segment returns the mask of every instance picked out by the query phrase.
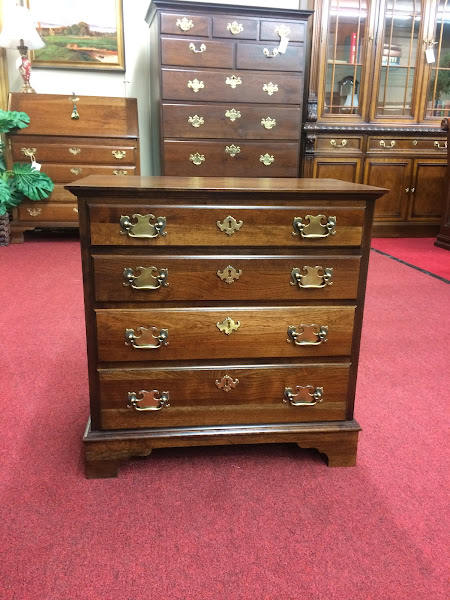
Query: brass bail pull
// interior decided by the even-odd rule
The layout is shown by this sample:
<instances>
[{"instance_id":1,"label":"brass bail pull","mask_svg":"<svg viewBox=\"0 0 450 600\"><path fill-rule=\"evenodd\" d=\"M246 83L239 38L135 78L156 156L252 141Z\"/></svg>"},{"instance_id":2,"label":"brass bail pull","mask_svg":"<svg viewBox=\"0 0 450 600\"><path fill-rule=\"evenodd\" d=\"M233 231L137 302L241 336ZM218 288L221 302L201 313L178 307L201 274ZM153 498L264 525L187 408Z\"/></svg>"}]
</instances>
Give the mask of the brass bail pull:
<instances>
[{"instance_id":1,"label":"brass bail pull","mask_svg":"<svg viewBox=\"0 0 450 600\"><path fill-rule=\"evenodd\" d=\"M71 119L76 120L77 120L81 117L80 116L77 110L76 102L78 102L80 98L76 97L75 92L73 92L71 97L68 99L73 102L73 108L71 116Z\"/></svg>"}]
</instances>

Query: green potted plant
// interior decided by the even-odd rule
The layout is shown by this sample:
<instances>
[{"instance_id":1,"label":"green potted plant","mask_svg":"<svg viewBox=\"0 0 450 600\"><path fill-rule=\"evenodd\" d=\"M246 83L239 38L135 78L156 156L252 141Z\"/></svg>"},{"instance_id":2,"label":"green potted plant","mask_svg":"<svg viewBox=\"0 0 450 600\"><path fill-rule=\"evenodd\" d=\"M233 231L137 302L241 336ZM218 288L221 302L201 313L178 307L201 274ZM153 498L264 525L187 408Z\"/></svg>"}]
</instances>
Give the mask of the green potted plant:
<instances>
[{"instance_id":1,"label":"green potted plant","mask_svg":"<svg viewBox=\"0 0 450 600\"><path fill-rule=\"evenodd\" d=\"M8 245L10 228L9 211L17 206L25 199L37 201L47 198L54 189L54 184L48 176L37 169L30 163L13 163L11 170L6 167L3 153L4 141L0 141L0 245ZM24 129L30 121L28 114L21 112L0 110L0 136L15 128Z\"/></svg>"}]
</instances>

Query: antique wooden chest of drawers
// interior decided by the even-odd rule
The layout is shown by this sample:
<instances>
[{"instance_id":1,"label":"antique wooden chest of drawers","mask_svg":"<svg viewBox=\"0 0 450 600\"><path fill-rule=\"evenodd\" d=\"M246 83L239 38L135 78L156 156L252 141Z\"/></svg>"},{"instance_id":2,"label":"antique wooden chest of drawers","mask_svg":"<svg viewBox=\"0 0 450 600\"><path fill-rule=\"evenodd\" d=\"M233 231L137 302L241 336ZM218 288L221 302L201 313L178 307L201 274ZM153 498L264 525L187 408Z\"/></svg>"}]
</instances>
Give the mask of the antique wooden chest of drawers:
<instances>
[{"instance_id":1,"label":"antique wooden chest of drawers","mask_svg":"<svg viewBox=\"0 0 450 600\"><path fill-rule=\"evenodd\" d=\"M152 99L152 123L156 145L153 154L155 161L154 172L166 175L207 176L298 177L303 100L304 96L307 26L309 11L273 9L165 0L152 0L147 16L150 29L152 74L150 91ZM160 155L160 164L155 164Z\"/></svg>"},{"instance_id":2,"label":"antique wooden chest of drawers","mask_svg":"<svg viewBox=\"0 0 450 600\"><path fill-rule=\"evenodd\" d=\"M134 455L146 455L157 447L270 442L294 442L303 447L314 447L328 456L329 465L342 466L355 464L359 426L352 417L374 201L387 190L333 180L244 178L129 177L121 178L91 176L67 186L78 198L85 291L91 418L84 438L88 477L116 476L120 462Z\"/></svg>"},{"instance_id":3,"label":"antique wooden chest of drawers","mask_svg":"<svg viewBox=\"0 0 450 600\"><path fill-rule=\"evenodd\" d=\"M31 122L27 128L13 132L9 137L11 153L13 162L23 162L33 160L41 164L42 170L55 182L55 188L48 200L39 202L23 202L15 211L12 226L13 241L23 241L23 232L27 229L57 227L78 227L78 210L72 194L63 188L65 184L91 174L108 174L119 176L140 174L137 99L128 98L11 93L9 100L9 109L28 113Z\"/></svg>"}]
</instances>

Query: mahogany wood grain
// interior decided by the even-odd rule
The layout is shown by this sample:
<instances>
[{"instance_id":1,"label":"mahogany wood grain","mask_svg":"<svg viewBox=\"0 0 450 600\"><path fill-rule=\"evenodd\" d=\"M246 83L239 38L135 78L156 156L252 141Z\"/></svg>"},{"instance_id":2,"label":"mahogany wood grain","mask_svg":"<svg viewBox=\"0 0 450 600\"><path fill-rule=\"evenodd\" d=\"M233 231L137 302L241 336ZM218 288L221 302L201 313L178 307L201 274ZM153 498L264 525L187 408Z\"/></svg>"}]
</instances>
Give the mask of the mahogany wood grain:
<instances>
[{"instance_id":1,"label":"mahogany wood grain","mask_svg":"<svg viewBox=\"0 0 450 600\"><path fill-rule=\"evenodd\" d=\"M234 69L234 44L226 42L205 40L181 39L177 39L161 37L161 63L170 66L183 66L199 68L209 67ZM194 49L189 48L194 43ZM200 49L203 44L204 49Z\"/></svg>"},{"instance_id":2,"label":"mahogany wood grain","mask_svg":"<svg viewBox=\"0 0 450 600\"><path fill-rule=\"evenodd\" d=\"M289 22L281 20L266 20L262 19L260 26L260 40L276 41L278 45L280 38L276 30L279 25L287 25L290 31L288 35L290 42L301 42L305 41L306 35L306 26L304 22L298 22L290 20Z\"/></svg>"},{"instance_id":3,"label":"mahogany wood grain","mask_svg":"<svg viewBox=\"0 0 450 600\"><path fill-rule=\"evenodd\" d=\"M54 183L69 183L77 180L85 176L98 174L103 175L125 176L136 175L136 165L116 164L105 165L77 163L65 164L43 163L43 169L47 175L51 178Z\"/></svg>"},{"instance_id":4,"label":"mahogany wood grain","mask_svg":"<svg viewBox=\"0 0 450 600\"><path fill-rule=\"evenodd\" d=\"M438 159L428 158L426 159L416 159L413 164L413 172L412 177L414 190L411 194L411 199L408 212L408 220L424 222L429 221L435 222L443 217L445 207L447 180L447 159Z\"/></svg>"},{"instance_id":5,"label":"mahogany wood grain","mask_svg":"<svg viewBox=\"0 0 450 600\"><path fill-rule=\"evenodd\" d=\"M161 12L161 33L184 36L188 35L193 36L200 36L204 37L210 35L211 24L211 20L209 17L198 15L193 15L187 6L187 11L184 13L171 13ZM176 23L184 18L192 21L193 26L186 31L185 31Z\"/></svg>"},{"instance_id":6,"label":"mahogany wood grain","mask_svg":"<svg viewBox=\"0 0 450 600\"><path fill-rule=\"evenodd\" d=\"M28 202L24 202L20 204L17 210L19 219L21 223L31 223L38 222L40 227L44 223L69 223L67 222L77 223L78 219L78 211L77 204L73 202L59 203L51 201Z\"/></svg>"},{"instance_id":7,"label":"mahogany wood grain","mask_svg":"<svg viewBox=\"0 0 450 600\"><path fill-rule=\"evenodd\" d=\"M242 39L247 40L256 40L258 35L258 21L255 19L247 19L240 17L238 23L242 26L242 30L237 34L233 34L228 27L232 22L236 20L236 15L231 14L227 16L214 16L212 20L213 24L212 35L218 38L229 38L237 41Z\"/></svg>"},{"instance_id":8,"label":"mahogany wood grain","mask_svg":"<svg viewBox=\"0 0 450 600\"><path fill-rule=\"evenodd\" d=\"M248 69L279 72L280 71L293 71L302 72L304 69L304 50L303 46L295 46L291 44L287 47L285 53L279 53L274 56L266 56L263 50L268 50L273 54L273 48L267 48L267 44L239 44L236 50L236 69Z\"/></svg>"},{"instance_id":9,"label":"mahogany wood grain","mask_svg":"<svg viewBox=\"0 0 450 600\"><path fill-rule=\"evenodd\" d=\"M438 235L434 245L436 246L450 251L450 179L449 175L450 171L450 139L449 120L446 118L441 121L441 129L446 132L447 138L447 173L444 196L445 200L443 215Z\"/></svg>"}]
</instances>

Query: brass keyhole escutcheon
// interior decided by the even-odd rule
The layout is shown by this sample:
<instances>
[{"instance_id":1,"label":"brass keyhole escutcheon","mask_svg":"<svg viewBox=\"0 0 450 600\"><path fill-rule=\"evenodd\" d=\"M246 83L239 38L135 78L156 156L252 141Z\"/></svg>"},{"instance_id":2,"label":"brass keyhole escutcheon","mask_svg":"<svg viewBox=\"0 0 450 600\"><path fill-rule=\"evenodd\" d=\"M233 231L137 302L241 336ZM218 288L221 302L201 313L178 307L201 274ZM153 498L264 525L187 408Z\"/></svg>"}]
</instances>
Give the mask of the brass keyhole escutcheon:
<instances>
[{"instance_id":1,"label":"brass keyhole escutcheon","mask_svg":"<svg viewBox=\"0 0 450 600\"><path fill-rule=\"evenodd\" d=\"M223 232L230 236L241 229L243 222L242 220L236 221L232 216L228 215L222 222L217 221L217 227Z\"/></svg>"},{"instance_id":2,"label":"brass keyhole escutcheon","mask_svg":"<svg viewBox=\"0 0 450 600\"><path fill-rule=\"evenodd\" d=\"M223 331L226 335L230 335L240 327L240 321L235 322L232 318L228 317L221 322L222 323L218 322L217 321L216 326L222 333Z\"/></svg>"},{"instance_id":3,"label":"brass keyhole escutcheon","mask_svg":"<svg viewBox=\"0 0 450 600\"><path fill-rule=\"evenodd\" d=\"M239 279L242 274L242 269L237 270L229 264L222 272L219 270L217 271L217 275L221 280L230 285L235 281Z\"/></svg>"}]
</instances>

